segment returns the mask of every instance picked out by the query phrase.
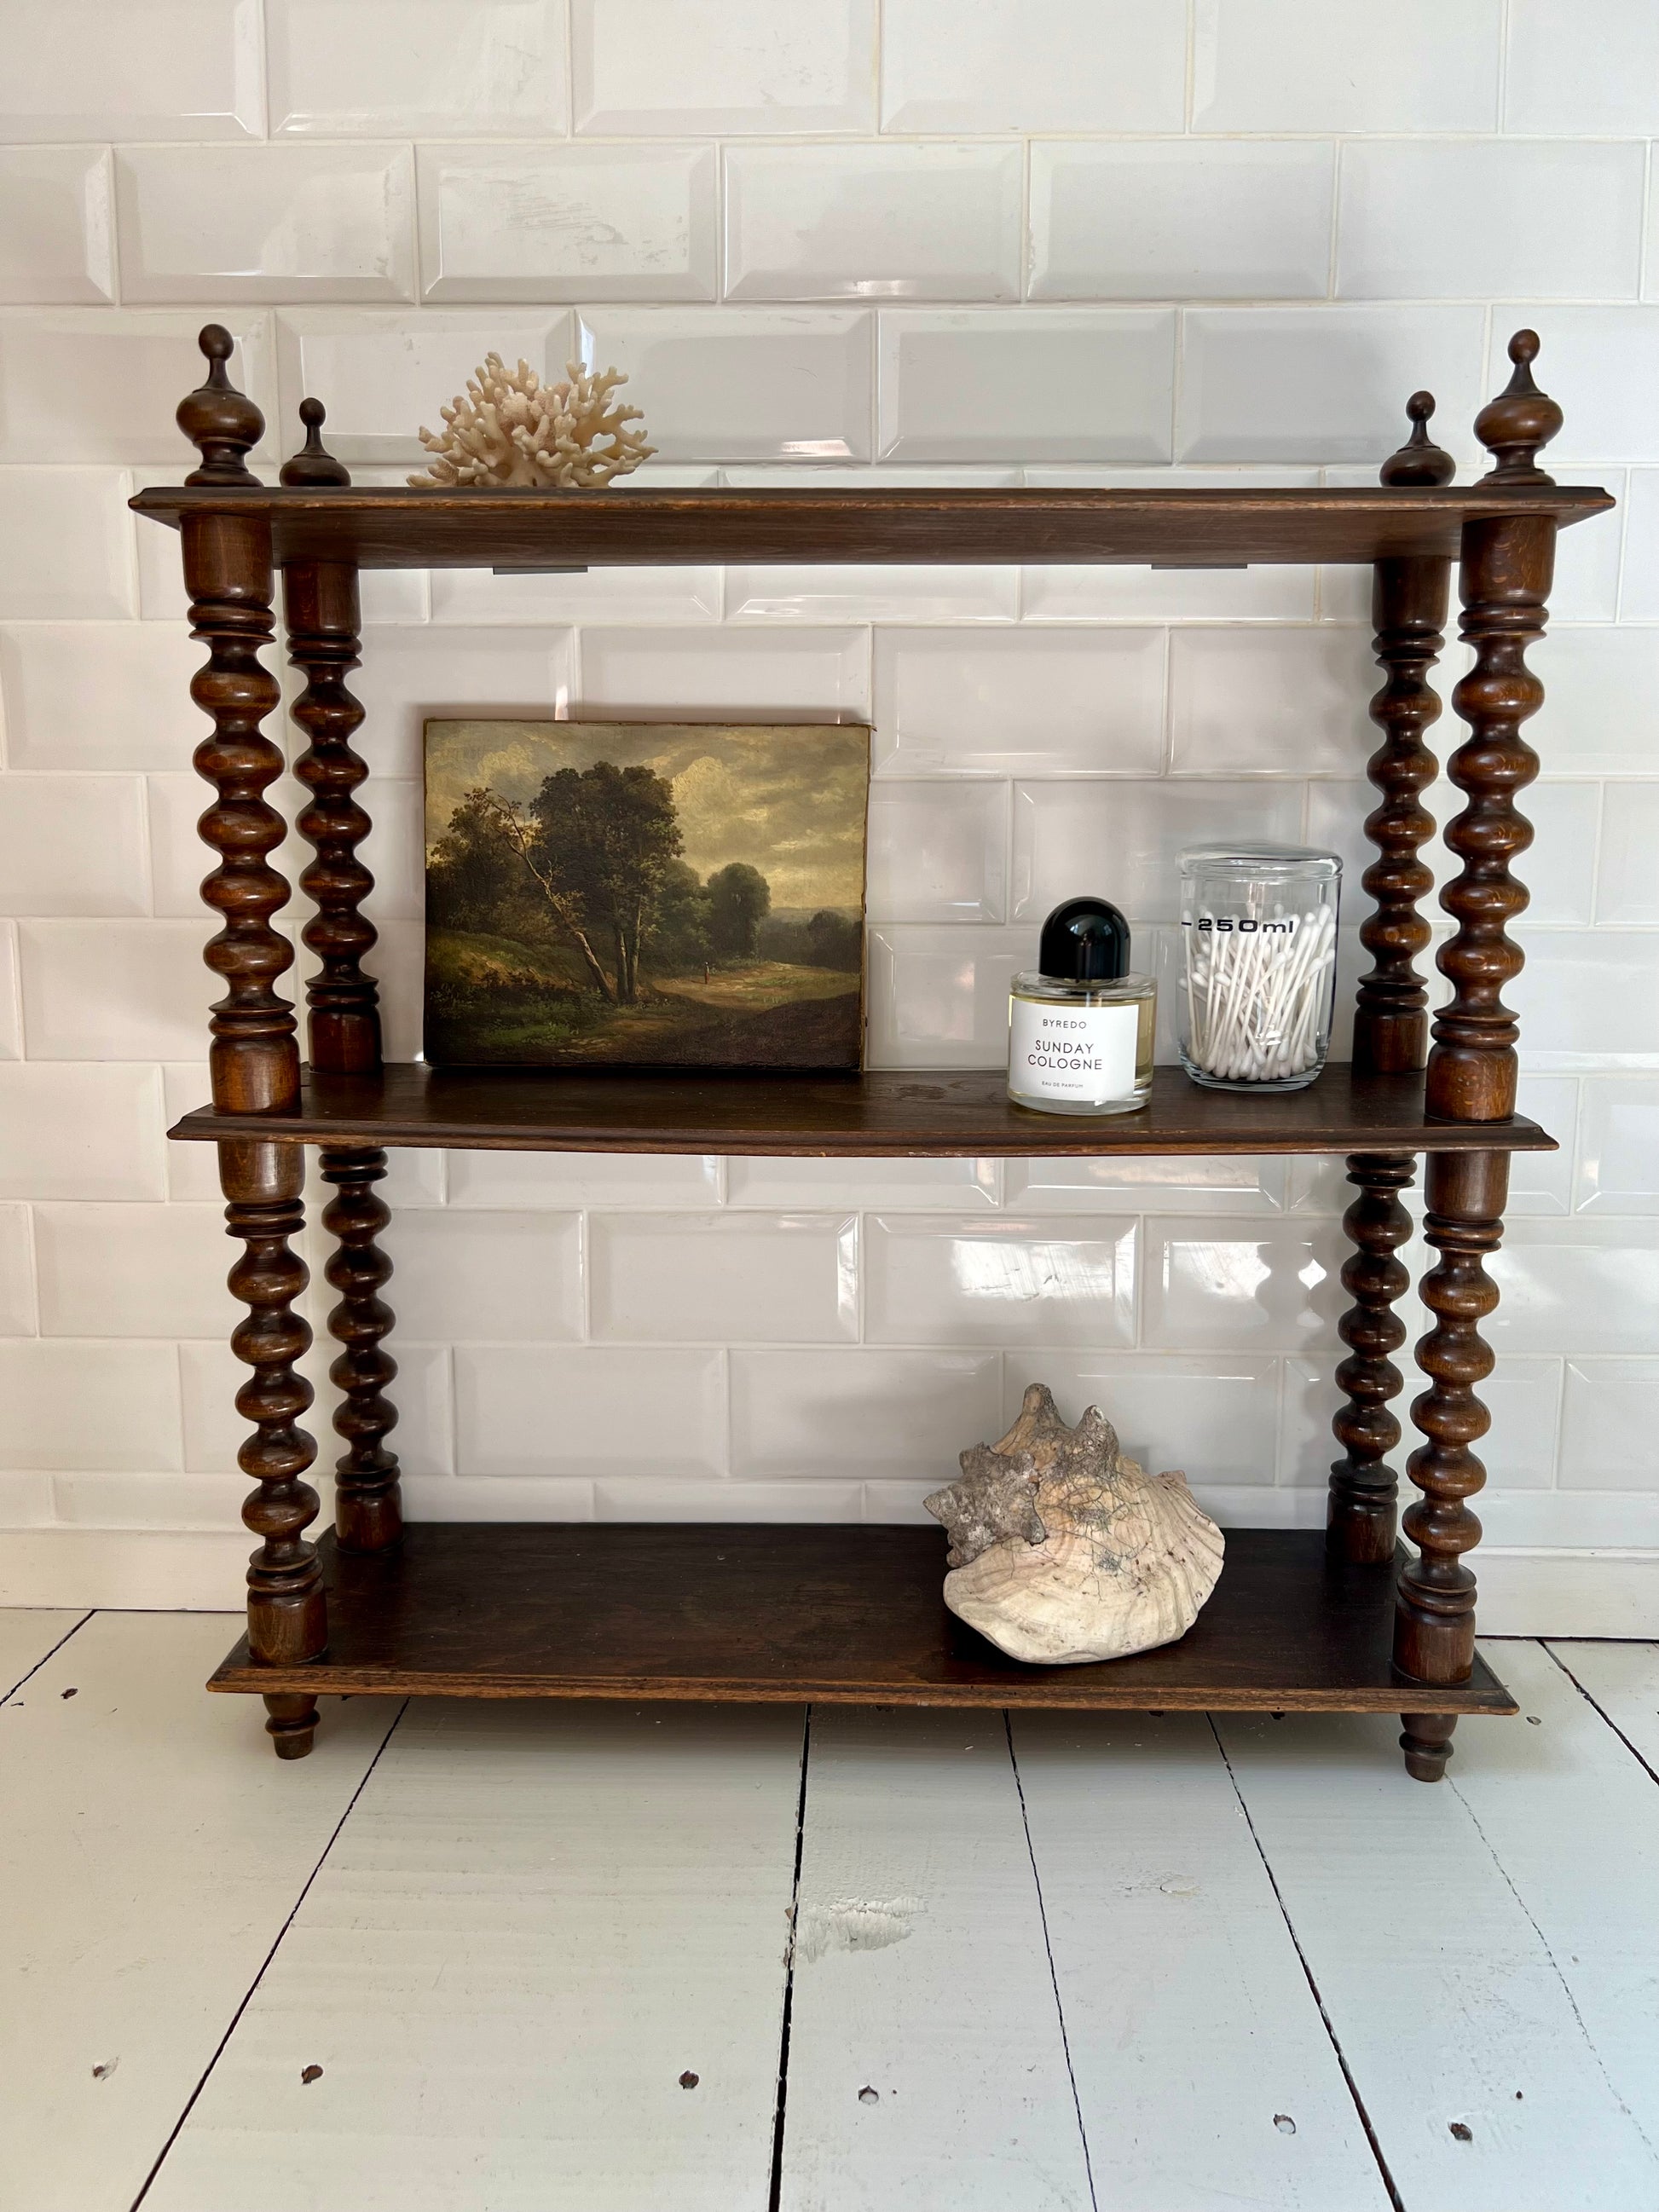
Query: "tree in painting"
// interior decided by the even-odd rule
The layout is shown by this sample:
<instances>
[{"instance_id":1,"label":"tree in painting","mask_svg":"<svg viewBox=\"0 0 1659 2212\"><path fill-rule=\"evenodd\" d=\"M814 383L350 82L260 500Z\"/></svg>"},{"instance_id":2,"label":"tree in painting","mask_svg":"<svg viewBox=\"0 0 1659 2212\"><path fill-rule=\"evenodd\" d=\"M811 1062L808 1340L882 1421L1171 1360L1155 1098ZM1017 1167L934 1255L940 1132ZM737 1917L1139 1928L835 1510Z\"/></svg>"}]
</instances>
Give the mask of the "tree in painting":
<instances>
[{"instance_id":1,"label":"tree in painting","mask_svg":"<svg viewBox=\"0 0 1659 2212\"><path fill-rule=\"evenodd\" d=\"M707 886L710 913L710 931L717 951L750 959L756 955L760 926L771 907L770 885L757 869L744 862L733 862L710 876Z\"/></svg>"}]
</instances>

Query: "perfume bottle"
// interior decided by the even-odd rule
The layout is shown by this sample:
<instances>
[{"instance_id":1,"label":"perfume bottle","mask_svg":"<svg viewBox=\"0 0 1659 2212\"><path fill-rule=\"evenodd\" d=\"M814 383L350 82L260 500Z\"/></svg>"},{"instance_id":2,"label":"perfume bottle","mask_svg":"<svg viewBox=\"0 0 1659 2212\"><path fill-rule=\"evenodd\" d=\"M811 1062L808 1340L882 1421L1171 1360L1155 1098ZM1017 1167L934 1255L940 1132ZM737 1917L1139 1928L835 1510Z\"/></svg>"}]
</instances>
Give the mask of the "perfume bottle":
<instances>
[{"instance_id":1,"label":"perfume bottle","mask_svg":"<svg viewBox=\"0 0 1659 2212\"><path fill-rule=\"evenodd\" d=\"M1084 897L1069 900L1051 912L1040 933L1039 972L1018 974L1012 980L1010 1001L1009 1096L1019 1106L1054 1114L1104 1115L1132 1111L1146 1104L1152 1080L1156 987L1153 978L1129 972L1130 935L1121 911L1103 899Z\"/></svg>"}]
</instances>

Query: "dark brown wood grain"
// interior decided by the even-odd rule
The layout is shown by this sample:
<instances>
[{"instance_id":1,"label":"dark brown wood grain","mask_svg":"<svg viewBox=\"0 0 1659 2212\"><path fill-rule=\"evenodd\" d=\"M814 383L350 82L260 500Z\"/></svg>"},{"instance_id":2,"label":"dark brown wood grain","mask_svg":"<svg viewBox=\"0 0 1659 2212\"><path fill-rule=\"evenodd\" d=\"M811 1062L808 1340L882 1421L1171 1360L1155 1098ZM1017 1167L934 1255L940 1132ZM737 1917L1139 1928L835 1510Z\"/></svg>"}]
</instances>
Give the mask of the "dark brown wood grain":
<instances>
[{"instance_id":1,"label":"dark brown wood grain","mask_svg":"<svg viewBox=\"0 0 1659 2212\"><path fill-rule=\"evenodd\" d=\"M1338 1366L1334 1378L1346 1401L1333 1419L1333 1431L1344 1452L1330 1472L1328 1529L1332 1549L1352 1562L1382 1562L1393 1558L1396 1538L1396 1476L1386 1460L1401 1434L1389 1404L1404 1385L1389 1356L1405 1340L1405 1326L1393 1308L1411 1285L1407 1269L1395 1255L1410 1234L1412 1222L1398 1194L1414 1181L1415 1162L1412 1156L1358 1154L1347 1159L1347 1178L1358 1193L1344 1216L1344 1228L1352 1247L1340 1279L1354 1303L1339 1322L1339 1334L1351 1352Z\"/></svg>"},{"instance_id":2,"label":"dark brown wood grain","mask_svg":"<svg viewBox=\"0 0 1659 2212\"><path fill-rule=\"evenodd\" d=\"M246 465L246 456L264 432L264 417L256 404L230 385L226 366L234 348L231 333L221 325L209 324L198 333L198 348L210 365L205 380L181 401L175 413L179 428L198 447L201 462L185 480L187 485L216 491L262 489Z\"/></svg>"},{"instance_id":3,"label":"dark brown wood grain","mask_svg":"<svg viewBox=\"0 0 1659 2212\"><path fill-rule=\"evenodd\" d=\"M1433 1019L1427 1097L1434 1112L1477 1121L1498 1121L1514 1111L1518 1024L1502 993L1523 966L1524 956L1506 929L1528 903L1528 892L1511 873L1510 862L1532 843L1532 829L1514 802L1538 772L1539 760L1521 728L1543 703L1543 685L1526 664L1526 651L1542 634L1553 562L1554 527L1547 520L1516 518L1470 523L1465 532L1459 582L1464 611L1461 635L1474 648L1474 664L1453 690L1453 705L1470 732L1448 763L1448 774L1468 803L1445 828L1444 841L1462 863L1459 873L1441 892L1441 903L1459 925L1436 962L1455 988L1452 1000Z\"/></svg>"},{"instance_id":4,"label":"dark brown wood grain","mask_svg":"<svg viewBox=\"0 0 1659 2212\"><path fill-rule=\"evenodd\" d=\"M1474 665L1453 690L1453 706L1471 732L1449 761L1449 775L1468 802L1444 831L1462 866L1440 897L1458 926L1437 962L1453 985L1453 1000L1434 1019L1425 1097L1431 1112L1480 1127L1512 1115L1516 1093L1518 1024L1501 994L1523 964L1506 927L1528 902L1509 864L1533 839L1514 799L1537 773L1538 759L1520 730L1542 703L1542 685L1526 664L1526 650L1542 634L1554 557L1556 521L1540 513L1511 508L1465 522L1460 551L1461 636L1474 647ZM1412 1418L1425 1438L1407 1470L1424 1494L1405 1514L1404 1530L1419 1549L1400 1576L1394 1654L1400 1669L1433 1688L1432 1710L1404 1708L1401 1744L1409 1773L1425 1783L1441 1778L1451 1752L1455 1715L1443 1686L1468 1679L1475 1658L1475 1582L1463 1559L1480 1540L1480 1523L1464 1502L1484 1485L1485 1466L1469 1447L1489 1428L1489 1416L1475 1389L1494 1364L1478 1326L1498 1302L1483 1261L1500 1243L1510 1175L1507 1152L1436 1153L1426 1169L1425 1236L1440 1255L1419 1287L1435 1324L1414 1350L1431 1387L1413 1402ZM1496 463L1480 487L1516 500L1547 491L1553 481L1537 465L1538 452L1562 428L1562 410L1532 380L1538 337L1522 329L1507 349L1515 369L1507 389L1480 412L1474 428Z\"/></svg>"},{"instance_id":5,"label":"dark brown wood grain","mask_svg":"<svg viewBox=\"0 0 1659 2212\"><path fill-rule=\"evenodd\" d=\"M380 1065L380 1035L376 982L362 964L376 941L377 931L362 909L374 880L356 851L373 825L356 794L369 772L351 743L364 712L345 683L346 674L358 665L360 615L356 570L345 562L299 562L284 571L284 602L290 659L308 679L291 713L310 742L294 766L295 775L312 793L295 825L316 853L299 880L315 908L301 932L307 946L318 956L319 968L307 985L309 1045L312 1065L341 1073L370 1072Z\"/></svg>"},{"instance_id":6,"label":"dark brown wood grain","mask_svg":"<svg viewBox=\"0 0 1659 2212\"><path fill-rule=\"evenodd\" d=\"M280 472L281 484L287 488L345 487L350 485L350 474L343 463L326 451L322 443L321 432L326 416L323 404L309 396L301 401L298 411L306 434L301 447L284 463Z\"/></svg>"},{"instance_id":7,"label":"dark brown wood grain","mask_svg":"<svg viewBox=\"0 0 1659 2212\"><path fill-rule=\"evenodd\" d=\"M1360 941L1373 963L1358 983L1352 1047L1356 1065L1382 1073L1423 1067L1428 1048L1427 988L1415 963L1431 940L1431 928L1419 907L1434 880L1419 852L1435 828L1419 795L1435 776L1437 762L1423 738L1442 710L1428 676L1442 648L1449 592L1449 562L1441 559L1407 558L1377 563L1373 585L1374 652L1388 679L1370 702L1370 716L1383 733L1383 742L1370 758L1366 772L1383 800L1365 819L1365 832L1379 855L1362 873L1362 888L1373 904L1360 922Z\"/></svg>"},{"instance_id":8,"label":"dark brown wood grain","mask_svg":"<svg viewBox=\"0 0 1659 2212\"><path fill-rule=\"evenodd\" d=\"M1416 1780L1431 1783L1442 1779L1453 1748L1452 1739L1458 1716L1455 1711L1431 1713L1402 1713L1402 1732L1399 1740L1408 1773Z\"/></svg>"},{"instance_id":9,"label":"dark brown wood grain","mask_svg":"<svg viewBox=\"0 0 1659 2212\"><path fill-rule=\"evenodd\" d=\"M377 1148L324 1148L319 1154L319 1173L336 1192L321 1215L323 1226L337 1242L325 1269L326 1279L341 1296L327 1319L331 1334L343 1349L330 1368L331 1379L343 1394L332 1422L348 1448L336 1466L336 1532L343 1547L357 1552L381 1552L398 1543L402 1528L398 1460L384 1442L399 1417L387 1394L398 1369L383 1344L395 1321L392 1308L380 1295L392 1273L392 1263L377 1242L392 1217L374 1187L386 1175L386 1153Z\"/></svg>"},{"instance_id":10,"label":"dark brown wood grain","mask_svg":"<svg viewBox=\"0 0 1659 2212\"><path fill-rule=\"evenodd\" d=\"M1538 452L1560 432L1565 416L1558 403L1537 388L1530 368L1540 348L1537 334L1528 328L1514 333L1506 349L1514 369L1504 392L1487 404L1477 416L1474 427L1479 439L1494 455L1494 465L1482 483L1513 489L1534 489L1553 485L1554 480L1537 465Z\"/></svg>"},{"instance_id":11,"label":"dark brown wood grain","mask_svg":"<svg viewBox=\"0 0 1659 2212\"><path fill-rule=\"evenodd\" d=\"M873 1158L1354 1152L1393 1152L1473 1146L1552 1151L1556 1142L1525 1116L1476 1129L1425 1117L1421 1073L1368 1077L1334 1062L1308 1088L1295 1093L1233 1093L1200 1089L1176 1068L1155 1069L1150 1104L1138 1112L1093 1119L1051 1115L1012 1106L1001 1071L877 1072L846 1076L434 1070L421 1064L391 1063L374 1077L341 1077L306 1070L298 1109L260 1116L260 1134L278 1140L349 1146L430 1146L502 1149ZM182 1139L211 1139L246 1129L246 1121L206 1107L185 1116L170 1133Z\"/></svg>"},{"instance_id":12,"label":"dark brown wood grain","mask_svg":"<svg viewBox=\"0 0 1659 2212\"><path fill-rule=\"evenodd\" d=\"M1427 990L1414 964L1431 935L1418 908L1432 885L1432 874L1418 855L1435 825L1419 799L1437 769L1423 736L1440 714L1440 701L1426 678L1442 649L1449 592L1449 561L1400 556L1376 564L1371 602L1375 654L1388 679L1370 702L1370 713L1385 740L1368 763L1368 775L1384 798L1364 825L1380 857L1364 870L1361 885L1374 904L1359 926L1361 941L1374 963L1358 984L1352 1053L1357 1066L1382 1072L1421 1067L1427 1053ZM1419 392L1407 403L1413 429L1407 442L1385 462L1379 475L1385 487L1434 488L1448 484L1455 472L1453 458L1429 439L1427 426L1436 406L1431 393Z\"/></svg>"},{"instance_id":13,"label":"dark brown wood grain","mask_svg":"<svg viewBox=\"0 0 1659 2212\"><path fill-rule=\"evenodd\" d=\"M1016 489L665 489L621 485L594 491L283 489L235 493L237 505L269 520L278 565L301 559L345 561L363 568L472 566L515 569L578 565L925 562L979 563L1093 562L1198 567L1286 562L1370 562L1398 556L1454 557L1466 521L1492 514L1547 516L1565 526L1607 509L1609 495L1595 488L1309 489L1252 491ZM230 502L214 489L141 491L131 505L164 524Z\"/></svg>"},{"instance_id":14,"label":"dark brown wood grain","mask_svg":"<svg viewBox=\"0 0 1659 2212\"><path fill-rule=\"evenodd\" d=\"M253 1372L236 1395L237 1411L254 1426L238 1454L239 1466L257 1485L242 1505L243 1523L260 1540L247 1575L248 1640L257 1687L270 1692L267 1729L280 1757L301 1758L312 1748L315 1703L285 1694L295 1686L274 1682L268 1670L317 1658L327 1643L326 1607L316 1548L304 1535L319 1511L319 1494L303 1478L315 1459L315 1441L298 1423L313 1399L311 1385L295 1366L311 1345L311 1328L293 1309L309 1277L292 1244L303 1231L303 1159L291 1148L245 1139L222 1143L218 1154L228 1233L245 1246L227 1278L232 1294L251 1311L232 1334L232 1350Z\"/></svg>"},{"instance_id":15,"label":"dark brown wood grain","mask_svg":"<svg viewBox=\"0 0 1659 2212\"><path fill-rule=\"evenodd\" d=\"M210 658L191 681L191 698L211 718L212 728L195 749L194 766L217 793L199 823L202 837L219 854L219 865L202 885L202 897L223 924L204 949L205 963L227 987L211 1010L210 1067L215 1103L231 1112L289 1108L297 1099L299 1061L294 1009L275 984L294 963L294 949L270 919L287 902L289 886L267 859L286 834L283 818L263 795L283 768L282 752L260 726L280 702L277 683L258 656L272 635L270 532L258 515L230 514L193 519L185 532L184 557L193 636L208 646Z\"/></svg>"},{"instance_id":16,"label":"dark brown wood grain","mask_svg":"<svg viewBox=\"0 0 1659 2212\"><path fill-rule=\"evenodd\" d=\"M295 1690L443 1693L492 1697L602 1697L894 1703L1026 1708L1399 1711L1403 1685L1389 1662L1389 1629L1397 1562L1353 1568L1328 1560L1319 1532L1230 1530L1222 1579L1195 1626L1178 1644L1101 1665L1030 1667L1007 1658L945 1610L940 1593L946 1545L932 1528L748 1524L411 1523L398 1554L351 1559L324 1538L332 1638L325 1661L283 1669L283 1686ZM1513 1711L1503 1686L1482 1667L1447 1698L1459 1711ZM214 1676L213 1687L236 1692L265 1686L240 1645Z\"/></svg>"},{"instance_id":17,"label":"dark brown wood grain","mask_svg":"<svg viewBox=\"0 0 1659 2212\"><path fill-rule=\"evenodd\" d=\"M1411 1406L1412 1419L1425 1440L1408 1461L1407 1472L1423 1494L1404 1515L1404 1530L1419 1553L1401 1572L1397 1599L1394 1657L1401 1672L1434 1688L1437 1715L1449 1709L1443 1686L1468 1680L1475 1661L1475 1579L1462 1559L1480 1540L1481 1525L1465 1503L1486 1481L1484 1463L1470 1447L1487 1431L1491 1419L1475 1389L1491 1373L1495 1359L1479 1328L1499 1297L1483 1263L1501 1241L1509 1170L1508 1155L1494 1152L1435 1156L1426 1171L1424 1233L1440 1257L1419 1286L1435 1325L1415 1347L1415 1357L1431 1385ZM1449 1753L1449 1727L1437 1739L1406 1715L1407 1763L1419 1778L1433 1779Z\"/></svg>"}]
</instances>

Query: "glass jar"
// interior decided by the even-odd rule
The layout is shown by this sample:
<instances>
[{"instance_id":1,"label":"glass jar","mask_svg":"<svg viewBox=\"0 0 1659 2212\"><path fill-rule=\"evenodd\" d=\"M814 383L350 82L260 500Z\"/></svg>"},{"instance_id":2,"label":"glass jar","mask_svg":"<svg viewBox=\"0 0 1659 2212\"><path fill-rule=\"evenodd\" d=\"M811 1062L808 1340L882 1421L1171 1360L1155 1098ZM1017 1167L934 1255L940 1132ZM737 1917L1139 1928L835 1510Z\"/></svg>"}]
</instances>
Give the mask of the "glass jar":
<instances>
[{"instance_id":1,"label":"glass jar","mask_svg":"<svg viewBox=\"0 0 1659 2212\"><path fill-rule=\"evenodd\" d=\"M1315 849L1263 843L1253 845L1207 845L1188 849L1180 859L1181 939L1175 992L1178 1048L1182 1065L1194 1083L1219 1090L1301 1089L1316 1079L1328 1051L1334 1001L1341 863L1338 855Z\"/></svg>"}]
</instances>

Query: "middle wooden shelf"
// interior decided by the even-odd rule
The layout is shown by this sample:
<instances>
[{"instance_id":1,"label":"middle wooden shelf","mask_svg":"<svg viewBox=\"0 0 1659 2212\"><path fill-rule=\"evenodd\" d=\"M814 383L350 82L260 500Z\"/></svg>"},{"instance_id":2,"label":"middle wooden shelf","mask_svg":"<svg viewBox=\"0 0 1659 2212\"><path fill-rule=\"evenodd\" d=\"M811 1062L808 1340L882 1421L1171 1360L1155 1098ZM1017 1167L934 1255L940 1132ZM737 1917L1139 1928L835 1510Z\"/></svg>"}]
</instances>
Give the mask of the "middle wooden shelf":
<instances>
[{"instance_id":1,"label":"middle wooden shelf","mask_svg":"<svg viewBox=\"0 0 1659 2212\"><path fill-rule=\"evenodd\" d=\"M374 1074L341 1075L302 1069L300 1100L291 1110L235 1115L205 1107L187 1115L169 1133L185 1139L257 1139L326 1146L864 1158L1553 1151L1556 1141L1523 1116L1492 1123L1453 1122L1426 1116L1421 1072L1375 1076L1335 1062L1302 1091L1222 1092L1196 1086L1176 1067L1156 1069L1150 1103L1133 1114L1097 1117L1043 1115L1012 1105L1001 1070L869 1072L860 1075L434 1069L422 1063L392 1063Z\"/></svg>"}]
</instances>

